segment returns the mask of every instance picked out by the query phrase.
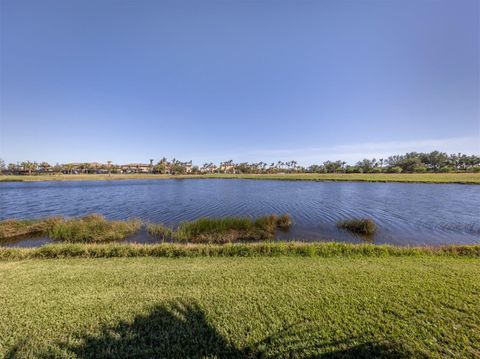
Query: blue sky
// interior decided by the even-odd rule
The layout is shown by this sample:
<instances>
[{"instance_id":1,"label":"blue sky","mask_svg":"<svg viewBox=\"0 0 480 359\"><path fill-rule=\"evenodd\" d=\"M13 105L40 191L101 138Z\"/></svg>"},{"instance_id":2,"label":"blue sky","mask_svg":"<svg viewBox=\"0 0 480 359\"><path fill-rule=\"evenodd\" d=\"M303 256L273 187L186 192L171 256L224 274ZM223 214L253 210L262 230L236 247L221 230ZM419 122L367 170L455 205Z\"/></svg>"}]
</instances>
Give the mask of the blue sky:
<instances>
[{"instance_id":1,"label":"blue sky","mask_svg":"<svg viewBox=\"0 0 480 359\"><path fill-rule=\"evenodd\" d=\"M0 157L6 161L45 160L52 162L85 161L143 162L167 156L196 162L229 160L242 161L296 160L304 164L340 159L352 162L365 157L381 157L408 151L428 151L436 149L452 152L480 153L480 2L476 0L274 1L41 0L0 0L1 19L0 108Z\"/></svg>"}]
</instances>

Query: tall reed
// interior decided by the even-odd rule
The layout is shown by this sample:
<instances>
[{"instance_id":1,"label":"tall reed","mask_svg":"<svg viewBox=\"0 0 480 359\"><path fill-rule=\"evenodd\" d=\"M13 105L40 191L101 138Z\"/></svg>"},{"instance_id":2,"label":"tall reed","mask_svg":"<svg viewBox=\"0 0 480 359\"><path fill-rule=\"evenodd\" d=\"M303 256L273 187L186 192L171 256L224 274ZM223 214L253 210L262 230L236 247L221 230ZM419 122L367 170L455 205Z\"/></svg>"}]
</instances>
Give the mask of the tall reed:
<instances>
[{"instance_id":1,"label":"tall reed","mask_svg":"<svg viewBox=\"0 0 480 359\"><path fill-rule=\"evenodd\" d=\"M226 243L244 241L254 241L273 240L276 229L288 230L292 224L289 215L284 215L280 217L273 215L253 219L246 217L206 218L202 218L192 221L182 222L175 231L160 224L151 224L147 225L147 231L151 234L163 240L170 240L180 242L205 243Z\"/></svg>"},{"instance_id":2,"label":"tall reed","mask_svg":"<svg viewBox=\"0 0 480 359\"><path fill-rule=\"evenodd\" d=\"M51 228L48 235L53 239L61 241L70 242L92 243L99 242L107 242L120 240L124 239L128 236L133 234L140 229L141 221L134 219L123 221L110 221L105 219L102 215L97 214L94 214L83 217L69 219L58 223Z\"/></svg>"},{"instance_id":3,"label":"tall reed","mask_svg":"<svg viewBox=\"0 0 480 359\"><path fill-rule=\"evenodd\" d=\"M0 221L0 240L2 239L15 238L13 237L32 235L43 235L48 233L54 226L63 221L63 218L59 217L49 217L51 218L35 219L27 220L9 219Z\"/></svg>"}]
</instances>

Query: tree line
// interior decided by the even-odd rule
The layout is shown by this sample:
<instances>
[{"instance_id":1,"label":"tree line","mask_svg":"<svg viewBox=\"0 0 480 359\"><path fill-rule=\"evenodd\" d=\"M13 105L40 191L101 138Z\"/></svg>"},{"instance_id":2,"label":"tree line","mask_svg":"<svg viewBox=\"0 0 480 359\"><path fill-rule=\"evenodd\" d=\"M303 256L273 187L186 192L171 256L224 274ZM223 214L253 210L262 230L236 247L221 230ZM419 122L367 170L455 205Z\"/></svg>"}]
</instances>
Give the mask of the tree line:
<instances>
[{"instance_id":1,"label":"tree line","mask_svg":"<svg viewBox=\"0 0 480 359\"><path fill-rule=\"evenodd\" d=\"M449 154L437 151L426 153L412 152L401 155L394 155L384 159L364 159L358 162L354 165L348 165L343 161L327 161L320 165L313 165L308 168L308 172L320 172L333 173L337 172L352 173L412 173L435 172L480 172L480 156L474 155L468 155L459 153L455 154Z\"/></svg>"},{"instance_id":2,"label":"tree line","mask_svg":"<svg viewBox=\"0 0 480 359\"><path fill-rule=\"evenodd\" d=\"M164 157L155 164L153 158L146 164L115 165L110 160L106 164L94 163L73 163L51 165L46 162L34 162L28 161L7 164L0 158L0 172L5 174L64 173L153 173L164 174L237 173L243 174L280 173L392 173L455 172L480 172L480 156L459 153L455 154L449 154L437 151L427 153L417 152L410 152L403 155L394 155L387 158L374 159L364 159L352 165L341 160L333 161L326 161L320 164L313 164L307 167L299 165L297 161L257 162L244 162L236 163L232 160L221 162L218 166L212 162L206 162L201 167L192 165L192 161L183 162L174 158L170 161Z\"/></svg>"},{"instance_id":3,"label":"tree line","mask_svg":"<svg viewBox=\"0 0 480 359\"><path fill-rule=\"evenodd\" d=\"M387 158L374 159L364 159L352 165L348 164L344 161L340 160L334 161L326 161L320 164L313 164L307 167L299 166L296 161L270 163L270 164L262 162L256 163L239 163L234 166L236 173L277 173L281 172L290 173L398 173L449 172L480 172L480 156L474 155L468 155L460 153L454 154L449 154L437 151L426 153L412 152L401 155L394 155Z\"/></svg>"}]
</instances>

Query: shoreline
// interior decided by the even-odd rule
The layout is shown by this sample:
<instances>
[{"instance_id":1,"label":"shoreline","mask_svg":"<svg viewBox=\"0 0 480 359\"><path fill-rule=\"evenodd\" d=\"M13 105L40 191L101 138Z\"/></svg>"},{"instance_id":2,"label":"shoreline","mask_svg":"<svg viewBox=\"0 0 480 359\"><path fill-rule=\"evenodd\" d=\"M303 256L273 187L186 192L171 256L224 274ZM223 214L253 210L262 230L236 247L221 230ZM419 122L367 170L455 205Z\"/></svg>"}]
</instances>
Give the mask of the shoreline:
<instances>
[{"instance_id":1,"label":"shoreline","mask_svg":"<svg viewBox=\"0 0 480 359\"><path fill-rule=\"evenodd\" d=\"M101 181L124 180L152 180L175 179L234 179L257 180L300 181L339 182L403 183L452 184L480 185L480 173L430 173L416 174L414 173L396 174L308 174L229 174L179 175L143 174L119 174L105 175L101 174L45 175L12 175L0 176L0 183L19 182L52 182L75 181Z\"/></svg>"},{"instance_id":2,"label":"shoreline","mask_svg":"<svg viewBox=\"0 0 480 359\"><path fill-rule=\"evenodd\" d=\"M31 259L104 258L162 257L169 258L200 257L314 257L328 258L369 257L457 257L480 258L480 245L453 245L431 246L416 246L400 247L392 245L359 244L332 242L312 243L298 242L263 242L259 243L196 244L192 243L125 244L121 243L61 243L49 244L35 248L22 248L0 247L0 261L15 261Z\"/></svg>"}]
</instances>

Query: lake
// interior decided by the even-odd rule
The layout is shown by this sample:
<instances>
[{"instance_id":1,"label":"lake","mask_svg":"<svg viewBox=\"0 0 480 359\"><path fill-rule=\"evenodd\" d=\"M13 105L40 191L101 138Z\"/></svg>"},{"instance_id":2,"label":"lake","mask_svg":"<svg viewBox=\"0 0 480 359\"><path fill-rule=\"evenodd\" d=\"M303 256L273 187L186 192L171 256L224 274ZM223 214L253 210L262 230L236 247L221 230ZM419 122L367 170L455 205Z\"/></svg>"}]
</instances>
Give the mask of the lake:
<instances>
[{"instance_id":1,"label":"lake","mask_svg":"<svg viewBox=\"0 0 480 359\"><path fill-rule=\"evenodd\" d=\"M162 179L155 180L70 181L66 182L22 182L0 183L0 219L13 218L31 218L51 216L80 216L93 213L100 213L111 219L125 219L135 217L176 227L181 221L196 219L200 217L247 216L255 217L263 215L289 213L295 223L288 234L278 234L281 240L363 242L361 238L336 228L336 221L357 217L370 217L377 223L379 229L372 241L379 244L414 245L467 244L480 243L480 185L337 182L287 181L224 179ZM138 234L132 241L149 241Z\"/></svg>"}]
</instances>

